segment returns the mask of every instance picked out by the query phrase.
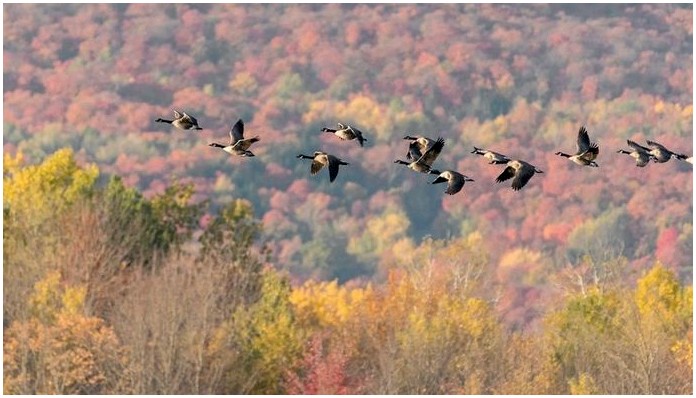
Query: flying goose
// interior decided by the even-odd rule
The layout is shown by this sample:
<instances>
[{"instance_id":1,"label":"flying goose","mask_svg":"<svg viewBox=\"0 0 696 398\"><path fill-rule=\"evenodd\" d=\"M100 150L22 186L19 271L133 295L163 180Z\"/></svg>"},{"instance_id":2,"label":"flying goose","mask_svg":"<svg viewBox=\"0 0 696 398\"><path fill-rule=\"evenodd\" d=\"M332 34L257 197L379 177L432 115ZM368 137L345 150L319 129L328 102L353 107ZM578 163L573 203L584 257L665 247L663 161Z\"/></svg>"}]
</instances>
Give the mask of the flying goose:
<instances>
[{"instance_id":1,"label":"flying goose","mask_svg":"<svg viewBox=\"0 0 696 398\"><path fill-rule=\"evenodd\" d=\"M349 125L344 125L341 123L337 123L338 129L333 129L325 127L320 131L332 133L337 136L343 140L352 140L357 139L361 147L364 146L364 141L367 141L367 139L363 137L363 133L359 130Z\"/></svg>"},{"instance_id":2,"label":"flying goose","mask_svg":"<svg viewBox=\"0 0 696 398\"><path fill-rule=\"evenodd\" d=\"M410 140L409 149L407 153L407 160L415 160L421 157L424 152L435 144L436 141L427 137L421 136L412 136L408 135L403 138L405 140Z\"/></svg>"},{"instance_id":3,"label":"flying goose","mask_svg":"<svg viewBox=\"0 0 696 398\"><path fill-rule=\"evenodd\" d=\"M466 181L474 181L474 180L462 174L455 171L450 170L446 170L442 172L438 172L437 170L431 170L430 173L433 174L439 174L437 178L431 184L436 184L440 183L447 182L447 188L445 191L446 194L453 195L459 192L463 187Z\"/></svg>"},{"instance_id":4,"label":"flying goose","mask_svg":"<svg viewBox=\"0 0 696 398\"><path fill-rule=\"evenodd\" d=\"M497 177L496 182L499 183L514 177L511 185L513 190L518 191L523 188L536 173L544 173L533 165L521 160L510 160L507 164L507 166L501 174Z\"/></svg>"},{"instance_id":5,"label":"flying goose","mask_svg":"<svg viewBox=\"0 0 696 398\"><path fill-rule=\"evenodd\" d=\"M632 151L628 151L621 149L616 152L618 153L627 154L635 159L637 167L645 167L648 163L650 159L655 157L650 153L650 149L642 146L631 140L627 140L627 144L632 148Z\"/></svg>"},{"instance_id":6,"label":"flying goose","mask_svg":"<svg viewBox=\"0 0 696 398\"><path fill-rule=\"evenodd\" d=\"M406 165L411 169L418 172L425 173L430 173L433 171L437 171L431 169L432 164L442 150L445 142L443 138L439 137L434 144L421 155L418 159L411 162L396 159L394 163ZM438 170L437 174L441 173Z\"/></svg>"},{"instance_id":7,"label":"flying goose","mask_svg":"<svg viewBox=\"0 0 696 398\"><path fill-rule=\"evenodd\" d=\"M180 112L176 110L173 110L175 120L170 120L159 118L156 119L155 122L166 123L171 124L180 129L185 130L203 130L198 124L197 120L193 117L184 112Z\"/></svg>"},{"instance_id":8,"label":"flying goose","mask_svg":"<svg viewBox=\"0 0 696 398\"><path fill-rule=\"evenodd\" d=\"M313 156L310 156L301 154L297 155L297 158L306 159L312 159L310 170L311 175L316 175L324 166L328 165L329 174L330 182L332 182L336 179L339 169L339 165L348 165L349 163L345 162L338 158L332 155L320 151L316 151Z\"/></svg>"},{"instance_id":9,"label":"flying goose","mask_svg":"<svg viewBox=\"0 0 696 398\"><path fill-rule=\"evenodd\" d=\"M588 133L585 127L583 125L578 132L577 143L577 151L574 155L570 155L563 152L556 152L557 155L567 158L577 164L585 166L599 167L595 160L599 152L599 146L595 143L591 143Z\"/></svg>"},{"instance_id":10,"label":"flying goose","mask_svg":"<svg viewBox=\"0 0 696 398\"><path fill-rule=\"evenodd\" d=\"M478 148L474 146L474 150L470 153L481 155L485 158L489 160L489 164L507 164L510 160L508 157L499 153L491 151Z\"/></svg>"},{"instance_id":11,"label":"flying goose","mask_svg":"<svg viewBox=\"0 0 696 398\"><path fill-rule=\"evenodd\" d=\"M654 141L648 140L647 139L647 143L650 149L649 152L652 155L655 162L664 163L672 158L684 160L688 157L685 155L676 153L671 151L662 145Z\"/></svg>"},{"instance_id":12,"label":"flying goose","mask_svg":"<svg viewBox=\"0 0 696 398\"><path fill-rule=\"evenodd\" d=\"M221 149L229 154L246 157L251 157L255 156L252 152L248 150L252 144L260 140L259 136L254 136L256 137L246 139L243 137L244 125L242 119L239 119L233 126L229 132L230 138L230 145L225 145L213 142L208 145L212 147L223 148Z\"/></svg>"}]
</instances>

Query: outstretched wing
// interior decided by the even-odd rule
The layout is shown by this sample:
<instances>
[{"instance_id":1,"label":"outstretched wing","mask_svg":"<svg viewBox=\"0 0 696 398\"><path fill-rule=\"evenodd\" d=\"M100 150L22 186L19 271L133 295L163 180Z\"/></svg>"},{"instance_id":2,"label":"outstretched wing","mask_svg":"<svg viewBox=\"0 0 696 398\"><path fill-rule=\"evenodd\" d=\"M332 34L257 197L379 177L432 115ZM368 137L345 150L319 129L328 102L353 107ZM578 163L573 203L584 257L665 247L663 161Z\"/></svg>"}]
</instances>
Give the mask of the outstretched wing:
<instances>
[{"instance_id":1,"label":"outstretched wing","mask_svg":"<svg viewBox=\"0 0 696 398\"><path fill-rule=\"evenodd\" d=\"M643 146L631 140L627 140L627 144L634 149L640 151L650 152L650 149Z\"/></svg>"},{"instance_id":2,"label":"outstretched wing","mask_svg":"<svg viewBox=\"0 0 696 398\"><path fill-rule=\"evenodd\" d=\"M180 119L183 115L178 111L174 109L173 111L175 119Z\"/></svg>"},{"instance_id":3,"label":"outstretched wing","mask_svg":"<svg viewBox=\"0 0 696 398\"><path fill-rule=\"evenodd\" d=\"M580 154L587 151L590 147L591 143L590 142L589 134L584 126L582 126L579 131L578 133L577 142L577 153Z\"/></svg>"},{"instance_id":4,"label":"outstretched wing","mask_svg":"<svg viewBox=\"0 0 696 398\"><path fill-rule=\"evenodd\" d=\"M358 140L361 147L364 146L364 141L368 141L363 137L363 133L359 130L351 126L349 126L349 128L354 134L357 139Z\"/></svg>"},{"instance_id":5,"label":"outstretched wing","mask_svg":"<svg viewBox=\"0 0 696 398\"><path fill-rule=\"evenodd\" d=\"M465 182L463 176L456 172L451 172L451 177L449 180L447 189L444 193L451 195L455 194L460 191L463 187Z\"/></svg>"},{"instance_id":6,"label":"outstretched wing","mask_svg":"<svg viewBox=\"0 0 696 398\"><path fill-rule=\"evenodd\" d=\"M332 182L336 179L339 169L339 159L332 155L327 155L329 172L330 182Z\"/></svg>"},{"instance_id":7,"label":"outstretched wing","mask_svg":"<svg viewBox=\"0 0 696 398\"><path fill-rule=\"evenodd\" d=\"M583 153L582 152L581 157L587 160L592 161L596 159L598 155L599 151L599 146L595 143L591 143L589 148Z\"/></svg>"},{"instance_id":8,"label":"outstretched wing","mask_svg":"<svg viewBox=\"0 0 696 398\"><path fill-rule=\"evenodd\" d=\"M241 118L233 125L229 133L231 138L231 143L233 144L238 141L243 139L243 136L244 124Z\"/></svg>"},{"instance_id":9,"label":"outstretched wing","mask_svg":"<svg viewBox=\"0 0 696 398\"><path fill-rule=\"evenodd\" d=\"M523 164L521 168L517 172L512 182L512 186L513 190L517 191L524 187L531 178L535 174L534 167L530 165Z\"/></svg>"},{"instance_id":10,"label":"outstretched wing","mask_svg":"<svg viewBox=\"0 0 696 398\"><path fill-rule=\"evenodd\" d=\"M311 164L310 169L310 173L311 175L315 175L322 169L325 164L326 160L326 155L322 155L318 156L315 156L315 157Z\"/></svg>"},{"instance_id":11,"label":"outstretched wing","mask_svg":"<svg viewBox=\"0 0 696 398\"><path fill-rule=\"evenodd\" d=\"M423 155L420 149L420 145L416 142L418 141L414 141L409 144L409 149L407 155L407 159L411 160L415 160L420 158Z\"/></svg>"},{"instance_id":12,"label":"outstretched wing","mask_svg":"<svg viewBox=\"0 0 696 398\"><path fill-rule=\"evenodd\" d=\"M667 150L667 148L660 144L654 141L648 140L647 139L647 143L650 148L657 149Z\"/></svg>"},{"instance_id":13,"label":"outstretched wing","mask_svg":"<svg viewBox=\"0 0 696 398\"><path fill-rule=\"evenodd\" d=\"M438 156L442 150L445 142L443 138L438 137L437 141L427 150L423 154L418 160L418 163L424 164L431 167L434 161Z\"/></svg>"},{"instance_id":14,"label":"outstretched wing","mask_svg":"<svg viewBox=\"0 0 696 398\"><path fill-rule=\"evenodd\" d=\"M651 157L647 152L643 151L638 151L638 156L634 159L636 159L636 165L639 167L643 167L647 165L648 164Z\"/></svg>"},{"instance_id":15,"label":"outstretched wing","mask_svg":"<svg viewBox=\"0 0 696 398\"><path fill-rule=\"evenodd\" d=\"M191 122L193 126L198 126L198 123L196 118L192 116L187 114L188 113L183 112L183 117L187 119Z\"/></svg>"},{"instance_id":16,"label":"outstretched wing","mask_svg":"<svg viewBox=\"0 0 696 398\"><path fill-rule=\"evenodd\" d=\"M515 176L515 169L511 166L507 166L500 175L496 178L496 182L499 183L507 180Z\"/></svg>"}]
</instances>

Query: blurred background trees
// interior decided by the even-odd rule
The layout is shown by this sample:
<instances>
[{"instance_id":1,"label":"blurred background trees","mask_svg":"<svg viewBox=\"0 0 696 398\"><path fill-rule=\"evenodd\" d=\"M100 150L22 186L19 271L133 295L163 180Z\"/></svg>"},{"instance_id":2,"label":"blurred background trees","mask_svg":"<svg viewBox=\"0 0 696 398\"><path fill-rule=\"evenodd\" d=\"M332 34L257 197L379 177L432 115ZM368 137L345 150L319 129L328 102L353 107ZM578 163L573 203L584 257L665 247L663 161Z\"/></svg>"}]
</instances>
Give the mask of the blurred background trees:
<instances>
[{"instance_id":1,"label":"blurred background trees","mask_svg":"<svg viewBox=\"0 0 696 398\"><path fill-rule=\"evenodd\" d=\"M349 5L138 4L76 5L15 4L4 7L3 260L5 393L126 394L334 393L683 394L692 389L693 168L677 161L637 168L630 159L612 153L630 140L654 139L681 153L692 154L693 96L692 6L668 4L569 5ZM391 161L406 154L405 134L443 136L447 144L435 167L456 169L476 179L454 198ZM469 153L475 144L532 162L546 172L519 193L493 183L500 170ZM244 118L247 133L263 139L254 159L231 158L206 146L223 139L236 119ZM552 153L572 150L579 125L586 125L601 149L599 169L581 170ZM308 165L294 155L320 148L350 161L335 184L308 175ZM153 122L179 108L196 116L205 130L190 135ZM340 121L359 127L369 139L364 149L319 131Z\"/></svg>"}]
</instances>

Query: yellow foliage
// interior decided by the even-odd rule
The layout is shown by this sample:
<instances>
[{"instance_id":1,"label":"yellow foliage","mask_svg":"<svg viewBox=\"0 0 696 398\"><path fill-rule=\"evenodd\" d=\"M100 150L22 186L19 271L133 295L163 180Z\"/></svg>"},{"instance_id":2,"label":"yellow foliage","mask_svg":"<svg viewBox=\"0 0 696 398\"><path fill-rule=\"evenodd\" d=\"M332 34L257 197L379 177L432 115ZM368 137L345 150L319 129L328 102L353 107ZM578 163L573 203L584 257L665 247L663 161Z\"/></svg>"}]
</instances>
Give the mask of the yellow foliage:
<instances>
[{"instance_id":1,"label":"yellow foliage","mask_svg":"<svg viewBox=\"0 0 696 398\"><path fill-rule=\"evenodd\" d=\"M392 247L394 243L406 237L406 233L410 225L408 217L399 209L389 208L381 215L368 220L365 232L360 237L352 237L349 241L347 252L362 257L380 255L383 251Z\"/></svg>"},{"instance_id":2,"label":"yellow foliage","mask_svg":"<svg viewBox=\"0 0 696 398\"><path fill-rule=\"evenodd\" d=\"M358 288L350 290L343 286L339 286L336 280L329 282L317 282L310 279L302 286L292 291L289 300L293 304L299 324L310 328L319 328L338 327L344 324L351 314L354 306L362 301L365 297L364 290Z\"/></svg>"},{"instance_id":3,"label":"yellow foliage","mask_svg":"<svg viewBox=\"0 0 696 398\"><path fill-rule=\"evenodd\" d=\"M370 137L371 136L385 140L389 138L391 132L387 128L389 121L379 103L373 99L364 95L356 95L346 103L339 103L335 105L334 110L336 117L340 120L345 120L346 123L360 123L355 127L360 128ZM370 130L364 130L367 128L361 126L370 126Z\"/></svg>"},{"instance_id":4,"label":"yellow foliage","mask_svg":"<svg viewBox=\"0 0 696 398\"><path fill-rule=\"evenodd\" d=\"M53 324L43 324L35 320L24 322L16 322L5 332L4 359L4 394L99 394L116 393L115 388L118 383L125 360L121 346L114 332L101 319L60 313Z\"/></svg>"},{"instance_id":5,"label":"yellow foliage","mask_svg":"<svg viewBox=\"0 0 696 398\"><path fill-rule=\"evenodd\" d=\"M333 103L330 101L321 99L319 100L314 100L309 103L307 111L303 114L302 119L303 123L309 124L318 121L324 120L328 118L333 112Z\"/></svg>"},{"instance_id":6,"label":"yellow foliage","mask_svg":"<svg viewBox=\"0 0 696 398\"><path fill-rule=\"evenodd\" d=\"M33 293L29 299L29 307L33 316L44 322L52 322L60 310L61 306L60 281L61 276L59 271L50 271L44 278L35 284Z\"/></svg>"},{"instance_id":7,"label":"yellow foliage","mask_svg":"<svg viewBox=\"0 0 696 398\"><path fill-rule=\"evenodd\" d=\"M8 153L4 153L3 172L4 176L12 175L19 170L24 163L24 158L23 154L20 150L14 157Z\"/></svg>"},{"instance_id":8,"label":"yellow foliage","mask_svg":"<svg viewBox=\"0 0 696 398\"><path fill-rule=\"evenodd\" d=\"M82 169L75 161L72 150L68 148L59 150L47 158L39 165L32 165L21 168L17 166L21 160L21 155L9 161L9 166L14 169L10 176L5 176L3 182L5 207L9 207L14 214L30 214L32 219L39 223L45 219L54 216L56 211L64 208L79 198L89 194L99 174L98 168L94 165L88 165Z\"/></svg>"},{"instance_id":9,"label":"yellow foliage","mask_svg":"<svg viewBox=\"0 0 696 398\"><path fill-rule=\"evenodd\" d=\"M56 271L50 271L44 278L36 283L34 287L34 291L29 298L29 306L31 314L40 321L46 323L52 323L60 314L76 315L81 314L84 308L86 293L86 288L82 286L71 287L62 285L60 272Z\"/></svg>"},{"instance_id":10,"label":"yellow foliage","mask_svg":"<svg viewBox=\"0 0 696 398\"><path fill-rule=\"evenodd\" d=\"M523 283L527 285L534 285L543 282L546 278L547 259L539 252L524 248L517 248L505 253L500 260L500 265L498 271L500 275L504 275L502 280L512 280Z\"/></svg>"},{"instance_id":11,"label":"yellow foliage","mask_svg":"<svg viewBox=\"0 0 696 398\"><path fill-rule=\"evenodd\" d=\"M591 376L583 372L577 379L571 379L569 382L570 391L572 395L584 395L597 394L598 392L597 388L594 381Z\"/></svg>"},{"instance_id":12,"label":"yellow foliage","mask_svg":"<svg viewBox=\"0 0 696 398\"><path fill-rule=\"evenodd\" d=\"M77 315L82 313L84 309L84 306L87 290L84 286L78 286L76 287L67 287L64 292L61 299L62 303L62 313L74 315Z\"/></svg>"},{"instance_id":13,"label":"yellow foliage","mask_svg":"<svg viewBox=\"0 0 696 398\"><path fill-rule=\"evenodd\" d=\"M236 74L234 77L229 83L229 88L241 94L245 95L249 95L255 92L258 88L258 84L254 77L251 73L246 71Z\"/></svg>"},{"instance_id":14,"label":"yellow foliage","mask_svg":"<svg viewBox=\"0 0 696 398\"><path fill-rule=\"evenodd\" d=\"M692 117L693 113L693 105L689 104L690 105L685 106L681 113L682 117L688 119L689 119Z\"/></svg>"},{"instance_id":15,"label":"yellow foliage","mask_svg":"<svg viewBox=\"0 0 696 398\"><path fill-rule=\"evenodd\" d=\"M664 112L665 106L664 102L660 100L654 104L654 111L659 114L660 113Z\"/></svg>"},{"instance_id":16,"label":"yellow foliage","mask_svg":"<svg viewBox=\"0 0 696 398\"><path fill-rule=\"evenodd\" d=\"M684 289L679 283L673 273L665 268L658 262L645 276L638 280L635 295L636 304L642 315L659 314L665 321L670 322L681 313L687 312L689 317L691 316L692 300L692 295L690 289Z\"/></svg>"}]
</instances>

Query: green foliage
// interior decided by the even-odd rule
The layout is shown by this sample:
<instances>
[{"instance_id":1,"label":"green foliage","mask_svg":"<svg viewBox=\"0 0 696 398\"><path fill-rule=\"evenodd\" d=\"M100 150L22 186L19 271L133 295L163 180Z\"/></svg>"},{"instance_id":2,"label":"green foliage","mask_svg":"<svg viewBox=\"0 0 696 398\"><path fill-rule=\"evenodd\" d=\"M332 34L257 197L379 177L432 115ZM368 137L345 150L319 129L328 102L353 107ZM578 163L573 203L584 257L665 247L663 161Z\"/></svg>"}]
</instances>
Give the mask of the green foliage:
<instances>
[{"instance_id":1,"label":"green foliage","mask_svg":"<svg viewBox=\"0 0 696 398\"><path fill-rule=\"evenodd\" d=\"M627 252L631 253L632 247L627 247L626 242L631 242L629 226L630 218L624 209L620 208L615 208L606 211L596 218L588 220L578 226L572 231L568 237L568 244L567 255L572 263L577 263L583 255L588 255L593 261L598 263L613 259Z\"/></svg>"}]
</instances>

